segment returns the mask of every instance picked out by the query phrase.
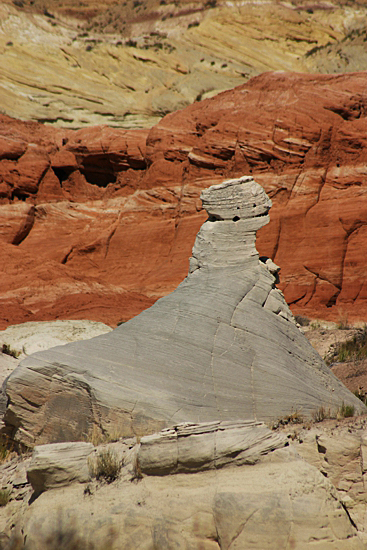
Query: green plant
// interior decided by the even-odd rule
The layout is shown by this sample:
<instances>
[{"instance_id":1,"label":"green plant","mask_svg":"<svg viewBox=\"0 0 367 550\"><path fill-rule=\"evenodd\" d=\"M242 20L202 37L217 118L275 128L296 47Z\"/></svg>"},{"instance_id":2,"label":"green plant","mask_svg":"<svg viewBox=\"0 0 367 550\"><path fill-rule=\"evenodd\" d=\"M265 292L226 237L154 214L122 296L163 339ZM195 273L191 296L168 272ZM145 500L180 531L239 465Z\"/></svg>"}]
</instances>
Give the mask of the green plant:
<instances>
[{"instance_id":1,"label":"green plant","mask_svg":"<svg viewBox=\"0 0 367 550\"><path fill-rule=\"evenodd\" d=\"M337 359L338 362L353 361L358 361L367 357L367 324L362 329L358 329L352 337L348 340L337 345L332 355L327 359L330 363Z\"/></svg>"},{"instance_id":2,"label":"green plant","mask_svg":"<svg viewBox=\"0 0 367 550\"><path fill-rule=\"evenodd\" d=\"M13 357L16 358L18 358L20 354L21 353L11 348L9 344L7 344L3 343L1 349L2 353Z\"/></svg>"},{"instance_id":3,"label":"green plant","mask_svg":"<svg viewBox=\"0 0 367 550\"><path fill-rule=\"evenodd\" d=\"M304 316L300 315L295 315L294 317L296 322L301 326L303 327L305 326L309 326L310 324L310 319Z\"/></svg>"},{"instance_id":4,"label":"green plant","mask_svg":"<svg viewBox=\"0 0 367 550\"><path fill-rule=\"evenodd\" d=\"M8 503L10 499L11 491L8 489L4 489L0 490L0 507L4 507Z\"/></svg>"},{"instance_id":5,"label":"green plant","mask_svg":"<svg viewBox=\"0 0 367 550\"><path fill-rule=\"evenodd\" d=\"M131 481L140 481L143 477L142 471L140 465L138 456L136 453L133 463L133 474L131 478Z\"/></svg>"},{"instance_id":6,"label":"green plant","mask_svg":"<svg viewBox=\"0 0 367 550\"><path fill-rule=\"evenodd\" d=\"M90 464L90 469L91 475L98 480L103 479L109 483L110 483L117 479L122 467L122 460L119 460L115 452L114 452L109 449L105 449L100 451L96 458L94 463Z\"/></svg>"},{"instance_id":7,"label":"green plant","mask_svg":"<svg viewBox=\"0 0 367 550\"><path fill-rule=\"evenodd\" d=\"M1 443L0 444L0 464L1 464L6 461L10 453L10 451L5 444Z\"/></svg>"},{"instance_id":8,"label":"green plant","mask_svg":"<svg viewBox=\"0 0 367 550\"><path fill-rule=\"evenodd\" d=\"M310 324L310 326L312 330L316 330L321 328L321 325L320 321L312 321Z\"/></svg>"},{"instance_id":9,"label":"green plant","mask_svg":"<svg viewBox=\"0 0 367 550\"><path fill-rule=\"evenodd\" d=\"M355 409L354 405L348 405L343 402L341 406L339 407L338 412L338 416L342 417L343 418L353 417L355 413Z\"/></svg>"}]
</instances>

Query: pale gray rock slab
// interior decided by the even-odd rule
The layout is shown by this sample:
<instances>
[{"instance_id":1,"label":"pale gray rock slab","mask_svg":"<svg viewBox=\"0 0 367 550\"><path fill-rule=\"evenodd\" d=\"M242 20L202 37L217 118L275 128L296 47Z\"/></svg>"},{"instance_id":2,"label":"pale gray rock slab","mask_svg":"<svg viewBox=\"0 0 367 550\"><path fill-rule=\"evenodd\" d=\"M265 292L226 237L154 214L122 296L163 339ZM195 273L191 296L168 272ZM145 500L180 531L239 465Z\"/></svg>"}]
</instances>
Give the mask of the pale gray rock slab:
<instances>
[{"instance_id":1,"label":"pale gray rock slab","mask_svg":"<svg viewBox=\"0 0 367 550\"><path fill-rule=\"evenodd\" d=\"M265 424L260 422L248 421L227 422L229 421L194 424L182 424L170 429L163 430L159 433L141 438L139 450L137 456L141 471L149 475L163 475L168 473L189 472L220 468L230 464L254 464L264 455L278 448L284 447L288 439L282 434L270 431Z\"/></svg>"},{"instance_id":2,"label":"pale gray rock slab","mask_svg":"<svg viewBox=\"0 0 367 550\"><path fill-rule=\"evenodd\" d=\"M27 470L27 478L35 493L39 494L44 491L61 486L67 486L74 482L87 482L90 478L88 459L94 451L94 447L92 443L82 442L68 442L36 446L33 451L32 458Z\"/></svg>"},{"instance_id":3,"label":"pale gray rock slab","mask_svg":"<svg viewBox=\"0 0 367 550\"><path fill-rule=\"evenodd\" d=\"M91 339L53 348L26 357L5 383L8 402L4 420L8 434L28 445L82 439L97 428L103 433L118 429L121 435L145 435L182 422L230 421L244 419L269 422L297 411L306 418L321 406L336 410L342 403L354 405L356 413L367 411L366 407L334 376L297 327L282 294L275 287L277 268L272 262L260 261L255 247L256 231L268 222L271 202L263 190L252 178L246 177L210 187L202 193L203 204L209 216L197 235L188 276L173 293L159 300L150 308L113 331Z\"/></svg>"}]
</instances>

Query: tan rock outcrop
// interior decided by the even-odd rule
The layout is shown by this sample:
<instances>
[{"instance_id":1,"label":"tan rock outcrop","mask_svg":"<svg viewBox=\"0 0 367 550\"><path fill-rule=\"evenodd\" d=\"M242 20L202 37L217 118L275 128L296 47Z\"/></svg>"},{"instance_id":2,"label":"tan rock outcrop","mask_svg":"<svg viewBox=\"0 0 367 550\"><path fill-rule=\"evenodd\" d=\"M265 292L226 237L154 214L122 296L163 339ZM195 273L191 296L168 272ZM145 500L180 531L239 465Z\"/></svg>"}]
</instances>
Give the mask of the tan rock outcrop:
<instances>
[{"instance_id":1,"label":"tan rock outcrop","mask_svg":"<svg viewBox=\"0 0 367 550\"><path fill-rule=\"evenodd\" d=\"M117 482L107 485L91 483L83 487L78 484L45 491L15 518L20 541L26 537L27 548L41 550L46 547L47 542L62 536L80 546L89 544L93 548L114 547L128 549L155 546L161 548L199 548L207 550L252 548L262 550L266 547L274 550L295 548L300 550L312 543L328 550L333 548L362 550L364 545L338 497L337 492L329 480L299 456L292 447L265 454L255 464L238 466L228 464L220 469L173 475L145 476L139 481L132 482L128 465L124 467ZM186 448L197 452L198 448L192 440Z\"/></svg>"}]
</instances>

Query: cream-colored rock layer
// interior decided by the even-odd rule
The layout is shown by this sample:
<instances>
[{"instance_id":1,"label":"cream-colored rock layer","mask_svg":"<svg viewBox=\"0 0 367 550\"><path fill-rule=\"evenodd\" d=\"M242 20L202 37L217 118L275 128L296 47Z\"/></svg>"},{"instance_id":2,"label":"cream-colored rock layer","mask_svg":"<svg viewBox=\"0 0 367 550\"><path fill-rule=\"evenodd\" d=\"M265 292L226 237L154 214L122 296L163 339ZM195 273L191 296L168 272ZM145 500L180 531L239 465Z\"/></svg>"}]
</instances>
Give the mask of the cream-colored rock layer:
<instances>
[{"instance_id":1,"label":"cream-colored rock layer","mask_svg":"<svg viewBox=\"0 0 367 550\"><path fill-rule=\"evenodd\" d=\"M363 512L365 460L364 456L365 425L362 418L344 424L333 437L336 424L298 431L298 439L285 448L274 450L286 434L293 437L290 429L284 434L273 432L261 425L242 422L237 427L216 423L221 431L221 449L214 449L218 456L223 450L229 459L231 451L234 458L211 469L213 425L175 426L181 433L182 441L178 443L178 455L181 465L189 465L190 474L163 472L167 455L161 447L168 439L168 457L174 448L170 434L150 437L150 457L160 466L158 475L145 475L139 468L139 445L132 439L101 446L93 454L108 453L123 466L115 481L109 485L93 480L82 483L88 476L87 468L93 446L86 443L53 444L37 447L31 461L15 459L0 467L0 482L11 494L10 503L0 510L0 526L5 541L10 537L20 545L25 540L27 550L42 550L59 540L67 540L76 547L134 550L138 548L222 550L265 549L301 550L314 546L321 549L360 550L364 548L364 534L365 518L351 510L352 497L342 492L352 487L359 496L358 509ZM244 435L254 429L247 464L238 465L236 452L248 448L248 439ZM275 446L264 445L264 434ZM326 466L321 465L324 454L328 461ZM27 483L26 471L35 491Z\"/></svg>"},{"instance_id":2,"label":"cream-colored rock layer","mask_svg":"<svg viewBox=\"0 0 367 550\"><path fill-rule=\"evenodd\" d=\"M250 77L267 70L312 71L319 68L320 60L305 56L313 48L341 42L345 35L362 21L366 12L365 8L335 7L329 10L327 19L323 10L300 10L291 5L235 3L231 6L219 3L218 8L199 11L187 3L185 12L174 6L157 5L153 16L132 19L125 34L101 32L94 29L86 31L88 25L64 15L33 14L8 4L0 4L0 101L3 112L17 118L33 119L71 128L100 124L122 127L150 126L156 123L162 115L184 107L197 99L209 96L242 83ZM324 60L322 70L328 72ZM126 43L129 35L132 42ZM358 67L358 60L352 67Z\"/></svg>"}]
</instances>

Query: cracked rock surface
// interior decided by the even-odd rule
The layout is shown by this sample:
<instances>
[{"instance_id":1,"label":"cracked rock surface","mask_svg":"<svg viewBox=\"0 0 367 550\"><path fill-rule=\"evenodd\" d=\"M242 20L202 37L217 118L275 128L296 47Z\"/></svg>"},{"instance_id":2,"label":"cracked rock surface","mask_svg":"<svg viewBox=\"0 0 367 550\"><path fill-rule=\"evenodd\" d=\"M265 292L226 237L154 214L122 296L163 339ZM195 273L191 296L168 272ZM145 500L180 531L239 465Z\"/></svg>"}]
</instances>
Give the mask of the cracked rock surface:
<instances>
[{"instance_id":1,"label":"cracked rock surface","mask_svg":"<svg viewBox=\"0 0 367 550\"><path fill-rule=\"evenodd\" d=\"M87 340L56 347L27 357L11 375L6 384L8 404L4 419L8 434L28 445L82 439L95 430L108 433L117 428L120 435L147 434L179 422L202 422L245 419L270 421L298 410L306 417L322 405L335 410L343 403L354 405L356 413L365 410L364 405L344 387L330 371L297 327L282 294L275 286L277 268L273 262L260 261L255 246L256 231L267 223L271 202L261 186L250 177L242 177L215 185L202 193L203 205L209 216L198 233L193 250L188 276L173 293L161 299L143 313L109 333Z\"/></svg>"}]
</instances>

